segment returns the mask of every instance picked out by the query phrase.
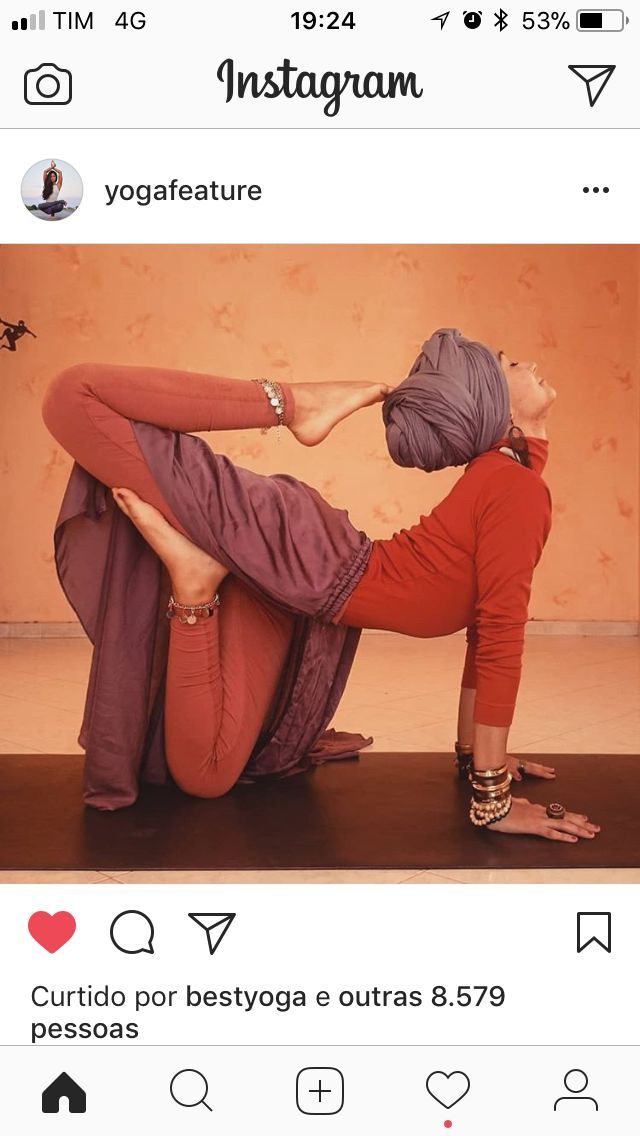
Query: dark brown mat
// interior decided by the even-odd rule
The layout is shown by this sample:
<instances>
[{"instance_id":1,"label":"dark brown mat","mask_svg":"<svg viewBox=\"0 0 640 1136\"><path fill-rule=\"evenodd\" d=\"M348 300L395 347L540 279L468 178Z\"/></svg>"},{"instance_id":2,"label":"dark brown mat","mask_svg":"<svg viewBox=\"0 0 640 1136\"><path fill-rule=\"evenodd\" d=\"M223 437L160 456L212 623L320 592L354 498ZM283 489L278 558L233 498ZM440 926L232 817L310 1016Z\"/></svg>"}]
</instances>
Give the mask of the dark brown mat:
<instances>
[{"instance_id":1,"label":"dark brown mat","mask_svg":"<svg viewBox=\"0 0 640 1136\"><path fill-rule=\"evenodd\" d=\"M542 804L554 798L602 823L603 831L595 840L563 845L531 837L510 837L474 830L467 818L467 787L453 774L451 754L371 754L356 760L331 763L283 781L237 787L224 798L208 801L190 798L173 789L146 788L136 806L107 814L83 807L81 799L82 756L46 755L0 755L0 869L111 870L183 870L339 868L400 868L433 869L473 868L636 867L640 865L640 756L630 755L525 755L556 766L557 782L528 781L517 791Z\"/></svg>"}]
</instances>

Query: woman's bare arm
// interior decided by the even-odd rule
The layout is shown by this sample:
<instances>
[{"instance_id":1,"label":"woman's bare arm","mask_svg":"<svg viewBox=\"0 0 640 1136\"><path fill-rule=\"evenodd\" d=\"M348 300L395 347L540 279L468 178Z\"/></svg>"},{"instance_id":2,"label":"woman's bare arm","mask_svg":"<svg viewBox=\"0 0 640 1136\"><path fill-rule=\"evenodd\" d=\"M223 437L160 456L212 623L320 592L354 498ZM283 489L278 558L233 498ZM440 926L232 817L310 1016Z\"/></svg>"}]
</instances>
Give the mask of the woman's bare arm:
<instances>
[{"instance_id":1,"label":"woman's bare arm","mask_svg":"<svg viewBox=\"0 0 640 1136\"><path fill-rule=\"evenodd\" d=\"M475 722L473 743L474 751L474 765L476 769L481 770L499 767L505 763L509 730L509 726L481 724Z\"/></svg>"}]
</instances>

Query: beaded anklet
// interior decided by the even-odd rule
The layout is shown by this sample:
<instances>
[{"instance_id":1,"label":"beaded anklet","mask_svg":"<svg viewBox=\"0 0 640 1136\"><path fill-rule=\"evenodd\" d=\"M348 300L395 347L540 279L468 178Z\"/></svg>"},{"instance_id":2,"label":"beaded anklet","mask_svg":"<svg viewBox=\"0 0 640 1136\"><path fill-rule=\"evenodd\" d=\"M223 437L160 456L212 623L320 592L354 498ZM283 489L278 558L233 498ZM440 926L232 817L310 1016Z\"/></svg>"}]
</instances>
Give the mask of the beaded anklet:
<instances>
[{"instance_id":1,"label":"beaded anklet","mask_svg":"<svg viewBox=\"0 0 640 1136\"><path fill-rule=\"evenodd\" d=\"M263 388L267 396L276 416L277 434L276 436L278 443L281 439L281 432L282 420L285 410L284 395L280 386L277 382L265 379L253 379L252 381ZM266 434L269 427L261 427L261 433Z\"/></svg>"}]
</instances>

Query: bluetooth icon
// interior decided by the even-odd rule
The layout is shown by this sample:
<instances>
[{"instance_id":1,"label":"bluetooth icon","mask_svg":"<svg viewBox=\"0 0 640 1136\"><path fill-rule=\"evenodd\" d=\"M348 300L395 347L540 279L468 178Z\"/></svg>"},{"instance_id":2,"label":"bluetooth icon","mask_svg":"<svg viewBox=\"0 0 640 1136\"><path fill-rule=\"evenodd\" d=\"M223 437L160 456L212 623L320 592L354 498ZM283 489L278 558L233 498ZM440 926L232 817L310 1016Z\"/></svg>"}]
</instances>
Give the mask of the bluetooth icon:
<instances>
[{"instance_id":1,"label":"bluetooth icon","mask_svg":"<svg viewBox=\"0 0 640 1136\"><path fill-rule=\"evenodd\" d=\"M494 13L495 18L495 22L494 26L499 28L500 32L504 31L508 25L508 13L501 8L499 13Z\"/></svg>"}]
</instances>

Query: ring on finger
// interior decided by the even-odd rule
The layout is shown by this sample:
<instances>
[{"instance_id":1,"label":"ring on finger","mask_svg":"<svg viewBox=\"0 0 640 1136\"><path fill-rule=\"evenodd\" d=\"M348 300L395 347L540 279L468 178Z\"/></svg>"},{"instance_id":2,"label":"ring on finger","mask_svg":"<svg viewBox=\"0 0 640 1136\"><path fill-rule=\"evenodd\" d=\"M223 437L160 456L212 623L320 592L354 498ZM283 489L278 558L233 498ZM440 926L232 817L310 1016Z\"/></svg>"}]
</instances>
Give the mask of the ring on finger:
<instances>
[{"instance_id":1,"label":"ring on finger","mask_svg":"<svg viewBox=\"0 0 640 1136\"><path fill-rule=\"evenodd\" d=\"M546 813L549 818L554 820L563 819L566 813L565 807L561 804L557 802L550 802L546 808Z\"/></svg>"},{"instance_id":2,"label":"ring on finger","mask_svg":"<svg viewBox=\"0 0 640 1136\"><path fill-rule=\"evenodd\" d=\"M517 767L517 771L522 775L526 772L526 762L522 760L521 759L518 763Z\"/></svg>"}]
</instances>

